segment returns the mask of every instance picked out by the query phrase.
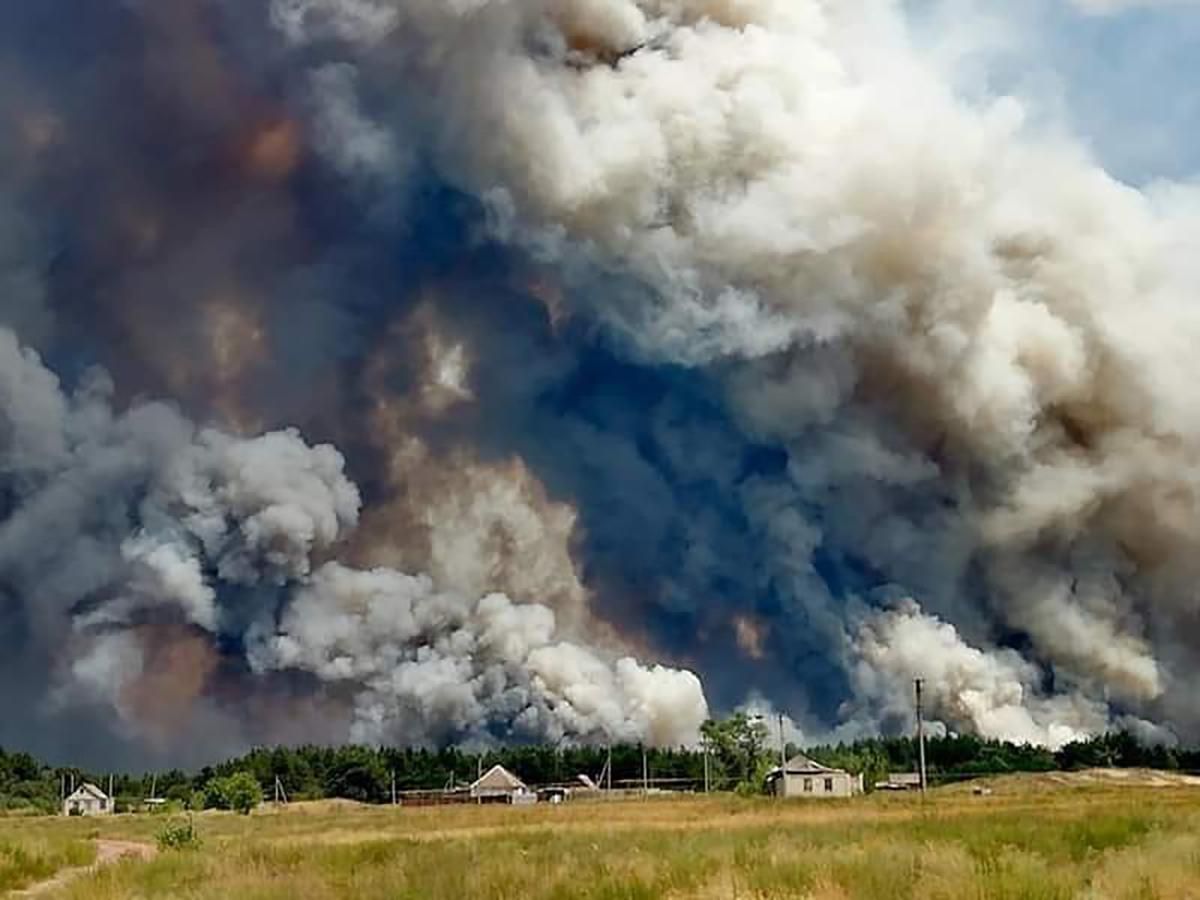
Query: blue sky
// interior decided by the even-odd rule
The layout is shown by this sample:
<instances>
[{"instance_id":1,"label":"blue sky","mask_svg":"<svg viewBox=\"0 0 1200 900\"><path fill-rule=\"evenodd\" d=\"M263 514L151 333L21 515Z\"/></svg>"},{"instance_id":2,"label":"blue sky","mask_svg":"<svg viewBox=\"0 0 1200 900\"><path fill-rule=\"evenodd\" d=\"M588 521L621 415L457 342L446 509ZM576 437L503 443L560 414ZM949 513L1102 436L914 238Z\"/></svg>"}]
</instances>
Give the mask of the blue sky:
<instances>
[{"instance_id":1,"label":"blue sky","mask_svg":"<svg viewBox=\"0 0 1200 900\"><path fill-rule=\"evenodd\" d=\"M1116 175L1136 182L1155 177L1184 178L1200 172L1200 22L1200 6L1185 4L1132 9L1109 15L1088 15L1060 2L1041 0L1043 20L1041 58L1061 72L1067 111L1078 132L1085 137Z\"/></svg>"},{"instance_id":2,"label":"blue sky","mask_svg":"<svg viewBox=\"0 0 1200 900\"><path fill-rule=\"evenodd\" d=\"M1114 175L1137 185L1160 178L1186 179L1200 175L1200 3L1187 1L1147 3L1088 0L1004 0L1000 3L969 0L912 0L918 23L934 18L937 23L926 30L918 24L917 32L942 43L949 28L956 28L955 43L972 45L970 77L989 92L1013 92L1036 103L1039 115L1065 125L1086 144Z\"/></svg>"}]
</instances>

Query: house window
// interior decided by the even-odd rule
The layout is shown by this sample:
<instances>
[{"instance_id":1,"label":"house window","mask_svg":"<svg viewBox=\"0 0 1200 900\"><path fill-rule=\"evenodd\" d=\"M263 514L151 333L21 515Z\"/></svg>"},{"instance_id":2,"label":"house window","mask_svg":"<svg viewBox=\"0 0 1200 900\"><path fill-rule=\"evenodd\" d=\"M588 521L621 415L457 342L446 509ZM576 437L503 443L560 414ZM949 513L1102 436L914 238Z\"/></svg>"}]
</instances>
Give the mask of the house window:
<instances>
[{"instance_id":1,"label":"house window","mask_svg":"<svg viewBox=\"0 0 1200 900\"><path fill-rule=\"evenodd\" d=\"M99 802L99 808L103 811L107 809L107 800L101 799Z\"/></svg>"},{"instance_id":2,"label":"house window","mask_svg":"<svg viewBox=\"0 0 1200 900\"><path fill-rule=\"evenodd\" d=\"M813 782L811 778L804 778L803 789L805 793L811 793L813 789Z\"/></svg>"},{"instance_id":3,"label":"house window","mask_svg":"<svg viewBox=\"0 0 1200 900\"><path fill-rule=\"evenodd\" d=\"M825 778L825 789L826 793L832 793L834 789L834 780L831 778Z\"/></svg>"}]
</instances>

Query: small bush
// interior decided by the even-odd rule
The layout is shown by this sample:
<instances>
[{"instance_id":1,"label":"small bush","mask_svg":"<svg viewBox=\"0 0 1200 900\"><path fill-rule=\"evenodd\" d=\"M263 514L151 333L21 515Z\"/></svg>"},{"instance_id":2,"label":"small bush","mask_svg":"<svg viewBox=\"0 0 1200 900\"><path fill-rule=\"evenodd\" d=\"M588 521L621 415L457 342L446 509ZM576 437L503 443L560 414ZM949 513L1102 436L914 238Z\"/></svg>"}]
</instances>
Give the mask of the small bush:
<instances>
[{"instance_id":1,"label":"small bush","mask_svg":"<svg viewBox=\"0 0 1200 900\"><path fill-rule=\"evenodd\" d=\"M167 823L157 834L157 843L160 850L165 851L176 851L196 849L201 845L201 841L192 819L189 817L185 820L178 820Z\"/></svg>"}]
</instances>

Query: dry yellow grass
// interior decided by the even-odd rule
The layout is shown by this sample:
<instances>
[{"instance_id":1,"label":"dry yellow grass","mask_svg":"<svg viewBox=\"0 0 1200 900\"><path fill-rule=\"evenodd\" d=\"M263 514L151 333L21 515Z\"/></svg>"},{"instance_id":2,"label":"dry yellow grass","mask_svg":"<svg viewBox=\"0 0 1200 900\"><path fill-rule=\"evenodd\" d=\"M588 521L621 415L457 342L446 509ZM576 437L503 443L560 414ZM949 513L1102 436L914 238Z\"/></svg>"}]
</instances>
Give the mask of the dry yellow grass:
<instances>
[{"instance_id":1,"label":"dry yellow grass","mask_svg":"<svg viewBox=\"0 0 1200 900\"><path fill-rule=\"evenodd\" d=\"M55 873L68 868L87 865L94 859L95 852L90 842L69 832L61 833L55 829L39 829L31 832L10 818L0 830L0 895L17 890L53 877Z\"/></svg>"},{"instance_id":2,"label":"dry yellow grass","mask_svg":"<svg viewBox=\"0 0 1200 900\"><path fill-rule=\"evenodd\" d=\"M351 804L313 804L260 812L249 818L213 813L197 818L204 844L200 850L160 854L154 861L121 863L45 896L75 900L248 898L252 900L354 900L469 898L540 900L616 900L748 898L990 900L1029 898L1096 900L1200 898L1200 788L1073 780L1017 779L997 784L992 797L948 790L923 802L912 796L870 797L827 805L720 797L566 804L560 807L365 808ZM27 840L73 841L97 832L108 838L151 840L162 821L152 817L120 817L106 821L50 820L0 824L0 840L19 830Z\"/></svg>"}]
</instances>

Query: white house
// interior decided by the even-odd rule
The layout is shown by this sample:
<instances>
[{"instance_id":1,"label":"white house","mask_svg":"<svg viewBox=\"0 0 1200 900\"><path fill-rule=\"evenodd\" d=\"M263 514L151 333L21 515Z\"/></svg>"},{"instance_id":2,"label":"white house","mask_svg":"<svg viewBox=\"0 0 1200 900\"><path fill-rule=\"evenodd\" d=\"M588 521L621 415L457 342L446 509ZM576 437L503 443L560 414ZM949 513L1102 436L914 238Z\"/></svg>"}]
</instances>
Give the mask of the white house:
<instances>
[{"instance_id":1,"label":"white house","mask_svg":"<svg viewBox=\"0 0 1200 900\"><path fill-rule=\"evenodd\" d=\"M100 788L90 783L84 783L63 801L63 815L87 816L108 815L113 813L113 802Z\"/></svg>"},{"instance_id":2,"label":"white house","mask_svg":"<svg viewBox=\"0 0 1200 900\"><path fill-rule=\"evenodd\" d=\"M495 765L470 786L470 797L478 803L503 803L522 804L536 801L537 797L519 778L500 765Z\"/></svg>"},{"instance_id":3,"label":"white house","mask_svg":"<svg viewBox=\"0 0 1200 900\"><path fill-rule=\"evenodd\" d=\"M766 783L768 792L787 798L847 798L863 792L862 775L852 775L844 770L824 766L801 754L790 759L782 770L777 767L768 774Z\"/></svg>"}]
</instances>

